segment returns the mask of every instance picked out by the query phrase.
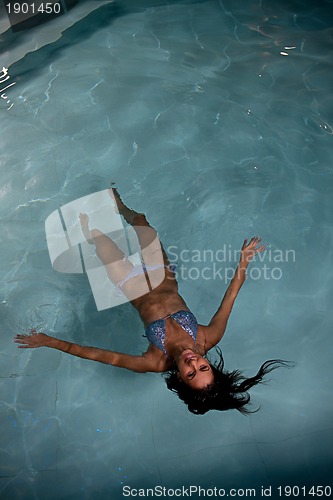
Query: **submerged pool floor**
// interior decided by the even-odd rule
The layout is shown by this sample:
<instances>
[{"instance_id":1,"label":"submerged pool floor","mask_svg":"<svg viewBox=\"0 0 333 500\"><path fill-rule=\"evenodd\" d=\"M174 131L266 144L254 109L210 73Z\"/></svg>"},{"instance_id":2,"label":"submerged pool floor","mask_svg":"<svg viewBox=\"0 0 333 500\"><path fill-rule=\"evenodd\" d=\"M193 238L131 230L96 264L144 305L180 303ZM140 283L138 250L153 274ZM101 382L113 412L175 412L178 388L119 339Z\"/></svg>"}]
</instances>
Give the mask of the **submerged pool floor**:
<instances>
[{"instance_id":1,"label":"submerged pool floor","mask_svg":"<svg viewBox=\"0 0 333 500\"><path fill-rule=\"evenodd\" d=\"M0 371L1 381L1 450L0 497L6 499L121 499L126 488L185 487L255 489L256 497L263 497L261 487L271 488L271 498L287 498L289 490L278 490L286 485L299 487L299 498L309 498L311 486L332 486L332 274L332 142L333 138L332 73L332 2L268 1L234 1L162 2L115 2L101 7L63 31L60 38L26 54L7 68L10 81L15 83L0 102L1 281L0 309L2 340ZM45 218L64 204L106 188L114 181L127 204L148 216L172 258L185 266L179 289L200 323L207 324L218 307L227 286L227 269L236 266L234 255L245 239L259 233L269 248L263 260L257 258L235 304L221 347L228 370L240 369L250 377L266 359L279 358L295 361L294 369L273 371L269 383L252 389L253 407L261 410L247 418L234 411L195 416L167 389L161 374L139 374L77 358L48 349L18 350L11 341L14 335L35 327L49 334L82 344L140 355L148 347L140 320L129 304L98 312L86 275L57 273L50 262L44 228ZM13 50L26 42L27 33L12 38ZM11 35L7 32L0 41L9 44ZM37 37L39 28L30 32Z\"/></svg>"}]
</instances>

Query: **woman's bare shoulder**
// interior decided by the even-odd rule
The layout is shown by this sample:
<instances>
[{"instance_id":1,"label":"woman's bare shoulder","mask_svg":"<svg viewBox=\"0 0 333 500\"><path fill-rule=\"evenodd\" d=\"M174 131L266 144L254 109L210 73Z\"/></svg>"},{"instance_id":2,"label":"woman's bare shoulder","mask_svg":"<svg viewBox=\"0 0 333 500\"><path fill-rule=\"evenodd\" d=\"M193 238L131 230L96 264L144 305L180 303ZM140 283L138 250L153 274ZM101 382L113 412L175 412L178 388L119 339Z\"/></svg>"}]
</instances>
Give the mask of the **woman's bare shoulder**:
<instances>
[{"instance_id":1,"label":"woman's bare shoulder","mask_svg":"<svg viewBox=\"0 0 333 500\"><path fill-rule=\"evenodd\" d=\"M196 340L196 348L199 354L203 356L207 353L212 346L210 344L208 340L207 333L208 335L208 327L200 324L198 324L198 330Z\"/></svg>"},{"instance_id":2,"label":"woman's bare shoulder","mask_svg":"<svg viewBox=\"0 0 333 500\"><path fill-rule=\"evenodd\" d=\"M171 369L174 364L172 360L165 355L162 351L152 344L150 344L147 350L143 355L145 358L149 359L151 364L155 367L154 371L159 372L165 372Z\"/></svg>"}]
</instances>

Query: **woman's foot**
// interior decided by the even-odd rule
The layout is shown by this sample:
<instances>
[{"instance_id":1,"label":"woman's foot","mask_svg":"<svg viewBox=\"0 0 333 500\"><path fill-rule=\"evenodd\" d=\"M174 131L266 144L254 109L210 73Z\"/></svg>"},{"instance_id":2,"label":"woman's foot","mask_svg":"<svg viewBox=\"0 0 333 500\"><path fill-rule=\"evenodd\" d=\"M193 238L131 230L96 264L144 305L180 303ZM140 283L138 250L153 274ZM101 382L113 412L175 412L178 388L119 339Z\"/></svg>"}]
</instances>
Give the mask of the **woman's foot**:
<instances>
[{"instance_id":1,"label":"woman's foot","mask_svg":"<svg viewBox=\"0 0 333 500\"><path fill-rule=\"evenodd\" d=\"M118 192L117 188L113 187L114 188L109 188L108 191L110 196L114 201L114 206L115 212L123 216L126 221L127 222L132 225L135 223L135 219L138 217L142 218L142 214L138 213L135 211L126 206L122 200Z\"/></svg>"},{"instance_id":2,"label":"woman's foot","mask_svg":"<svg viewBox=\"0 0 333 500\"><path fill-rule=\"evenodd\" d=\"M94 241L92 237L91 231L89 229L89 219L88 215L84 213L80 213L79 216L81 225L81 229L85 238L89 244L90 244L94 245Z\"/></svg>"},{"instance_id":3,"label":"woman's foot","mask_svg":"<svg viewBox=\"0 0 333 500\"><path fill-rule=\"evenodd\" d=\"M115 212L119 214L120 212L119 208L124 206L116 187L112 187L108 189L108 192L111 198L114 202L114 206Z\"/></svg>"}]
</instances>

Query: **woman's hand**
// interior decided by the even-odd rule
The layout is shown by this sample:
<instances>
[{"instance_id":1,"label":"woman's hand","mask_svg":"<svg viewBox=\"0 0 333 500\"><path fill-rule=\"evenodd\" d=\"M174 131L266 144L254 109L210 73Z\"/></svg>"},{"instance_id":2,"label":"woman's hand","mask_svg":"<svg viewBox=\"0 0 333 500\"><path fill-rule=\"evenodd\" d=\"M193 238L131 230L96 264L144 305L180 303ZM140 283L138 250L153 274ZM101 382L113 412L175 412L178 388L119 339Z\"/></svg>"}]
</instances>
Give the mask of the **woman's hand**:
<instances>
[{"instance_id":1,"label":"woman's hand","mask_svg":"<svg viewBox=\"0 0 333 500\"><path fill-rule=\"evenodd\" d=\"M263 244L258 247L256 246L261 242L261 238L258 236L253 236L248 244L246 238L241 249L241 254L240 261L241 263L246 265L247 266L257 253L264 251L266 249L264 244L263 246Z\"/></svg>"},{"instance_id":2,"label":"woman's hand","mask_svg":"<svg viewBox=\"0 0 333 500\"><path fill-rule=\"evenodd\" d=\"M48 346L50 338L49 336L43 333L38 333L34 328L33 330L32 328L30 336L29 334L19 334L14 338L13 342L18 343L23 345L16 346L19 348L35 348L44 346Z\"/></svg>"}]
</instances>

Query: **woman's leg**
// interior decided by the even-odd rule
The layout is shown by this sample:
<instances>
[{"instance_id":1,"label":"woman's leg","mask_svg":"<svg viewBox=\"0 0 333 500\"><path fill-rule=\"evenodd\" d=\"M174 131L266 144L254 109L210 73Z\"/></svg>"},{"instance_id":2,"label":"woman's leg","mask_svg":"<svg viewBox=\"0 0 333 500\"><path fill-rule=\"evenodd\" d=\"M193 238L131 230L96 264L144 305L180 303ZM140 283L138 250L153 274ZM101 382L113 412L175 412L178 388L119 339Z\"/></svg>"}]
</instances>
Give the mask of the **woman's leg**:
<instances>
[{"instance_id":1,"label":"woman's leg","mask_svg":"<svg viewBox=\"0 0 333 500\"><path fill-rule=\"evenodd\" d=\"M136 212L125 205L122 200L116 188L110 188L109 191L110 196L114 199L117 210L131 226L132 225L137 234L143 258L146 265L150 265L163 264L168 265L169 263L167 256L159 240L157 233L154 228L151 227L144 214Z\"/></svg>"},{"instance_id":2,"label":"woman's leg","mask_svg":"<svg viewBox=\"0 0 333 500\"><path fill-rule=\"evenodd\" d=\"M133 268L132 263L128 260L126 256L110 238L97 229L89 230L89 218L87 214L80 213L80 219L82 231L88 243L96 245L96 254L105 266L110 280L115 284L124 279Z\"/></svg>"}]
</instances>

